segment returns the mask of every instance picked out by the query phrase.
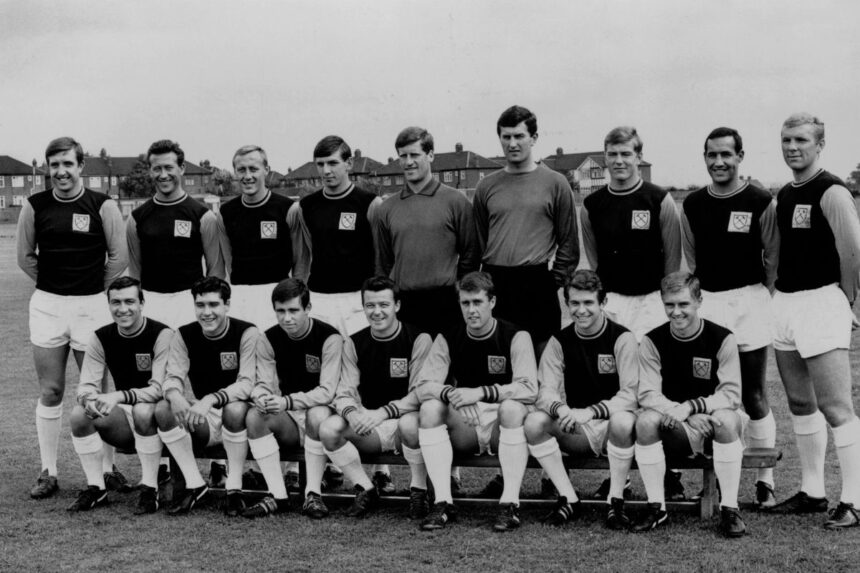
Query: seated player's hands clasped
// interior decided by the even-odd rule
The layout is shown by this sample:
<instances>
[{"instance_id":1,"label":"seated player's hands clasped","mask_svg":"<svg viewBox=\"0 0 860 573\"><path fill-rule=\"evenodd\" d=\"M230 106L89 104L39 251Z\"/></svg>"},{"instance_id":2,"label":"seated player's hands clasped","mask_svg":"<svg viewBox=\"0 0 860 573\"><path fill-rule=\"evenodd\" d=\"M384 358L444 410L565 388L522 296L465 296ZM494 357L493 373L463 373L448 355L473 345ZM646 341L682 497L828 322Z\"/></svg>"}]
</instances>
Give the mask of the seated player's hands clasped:
<instances>
[{"instance_id":1,"label":"seated player's hands clasped","mask_svg":"<svg viewBox=\"0 0 860 573\"><path fill-rule=\"evenodd\" d=\"M465 406L473 405L480 401L484 398L484 391L480 388L455 388L448 396L450 404L454 407L460 409Z\"/></svg>"}]
</instances>

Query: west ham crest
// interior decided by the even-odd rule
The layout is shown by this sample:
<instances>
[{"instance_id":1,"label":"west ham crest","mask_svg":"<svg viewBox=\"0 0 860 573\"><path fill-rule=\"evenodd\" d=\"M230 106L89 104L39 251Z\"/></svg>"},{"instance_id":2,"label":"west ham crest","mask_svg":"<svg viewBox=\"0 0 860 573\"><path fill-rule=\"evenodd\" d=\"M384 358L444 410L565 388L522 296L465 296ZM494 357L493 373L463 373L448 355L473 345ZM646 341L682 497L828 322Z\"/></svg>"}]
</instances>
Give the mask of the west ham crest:
<instances>
[{"instance_id":1,"label":"west ham crest","mask_svg":"<svg viewBox=\"0 0 860 573\"><path fill-rule=\"evenodd\" d=\"M234 370L238 368L238 358L236 352L222 352L220 354L221 370Z\"/></svg>"},{"instance_id":2,"label":"west ham crest","mask_svg":"<svg viewBox=\"0 0 860 573\"><path fill-rule=\"evenodd\" d=\"M633 210L632 213L631 228L635 230L646 230L650 229L650 223L651 215L650 211L644 210Z\"/></svg>"},{"instance_id":3,"label":"west ham crest","mask_svg":"<svg viewBox=\"0 0 860 573\"><path fill-rule=\"evenodd\" d=\"M711 375L711 370L712 364L710 359L695 357L693 357L693 377L701 379L710 379Z\"/></svg>"},{"instance_id":4,"label":"west ham crest","mask_svg":"<svg viewBox=\"0 0 860 573\"><path fill-rule=\"evenodd\" d=\"M73 214L72 230L76 232L88 232L90 227L90 216L87 214Z\"/></svg>"},{"instance_id":5,"label":"west ham crest","mask_svg":"<svg viewBox=\"0 0 860 573\"><path fill-rule=\"evenodd\" d=\"M408 375L408 359L402 358L390 358L390 378L406 378Z\"/></svg>"},{"instance_id":6,"label":"west ham crest","mask_svg":"<svg viewBox=\"0 0 860 573\"><path fill-rule=\"evenodd\" d=\"M147 353L141 354L135 354L135 356L137 371L142 372L146 372L151 371L151 361L152 363L151 355Z\"/></svg>"},{"instance_id":7,"label":"west ham crest","mask_svg":"<svg viewBox=\"0 0 860 573\"><path fill-rule=\"evenodd\" d=\"M320 358L316 356L310 355L306 355L305 358L306 367L306 371L310 373L320 373L321 367Z\"/></svg>"},{"instance_id":8,"label":"west ham crest","mask_svg":"<svg viewBox=\"0 0 860 573\"><path fill-rule=\"evenodd\" d=\"M494 356L490 355L488 358L488 374L504 374L506 370L506 358L503 356Z\"/></svg>"},{"instance_id":9,"label":"west ham crest","mask_svg":"<svg viewBox=\"0 0 860 573\"><path fill-rule=\"evenodd\" d=\"M192 225L190 221L178 220L174 220L174 236L177 237L190 238L191 234Z\"/></svg>"},{"instance_id":10,"label":"west ham crest","mask_svg":"<svg viewBox=\"0 0 860 573\"><path fill-rule=\"evenodd\" d=\"M801 205L799 204L795 206L792 219L792 228L796 228L807 229L811 228L811 205Z\"/></svg>"},{"instance_id":11,"label":"west ham crest","mask_svg":"<svg viewBox=\"0 0 860 573\"><path fill-rule=\"evenodd\" d=\"M598 354L598 374L613 374L617 372L616 361L614 355L610 354Z\"/></svg>"},{"instance_id":12,"label":"west ham crest","mask_svg":"<svg viewBox=\"0 0 860 573\"><path fill-rule=\"evenodd\" d=\"M259 224L261 225L260 232L260 238L265 239L277 239L277 221L263 221Z\"/></svg>"},{"instance_id":13,"label":"west ham crest","mask_svg":"<svg viewBox=\"0 0 860 573\"><path fill-rule=\"evenodd\" d=\"M351 231L355 230L356 218L356 213L341 213L340 218L338 229Z\"/></svg>"},{"instance_id":14,"label":"west ham crest","mask_svg":"<svg viewBox=\"0 0 860 573\"><path fill-rule=\"evenodd\" d=\"M731 212L728 228L728 232L741 233L749 233L751 228L752 214L751 212L735 212Z\"/></svg>"}]
</instances>

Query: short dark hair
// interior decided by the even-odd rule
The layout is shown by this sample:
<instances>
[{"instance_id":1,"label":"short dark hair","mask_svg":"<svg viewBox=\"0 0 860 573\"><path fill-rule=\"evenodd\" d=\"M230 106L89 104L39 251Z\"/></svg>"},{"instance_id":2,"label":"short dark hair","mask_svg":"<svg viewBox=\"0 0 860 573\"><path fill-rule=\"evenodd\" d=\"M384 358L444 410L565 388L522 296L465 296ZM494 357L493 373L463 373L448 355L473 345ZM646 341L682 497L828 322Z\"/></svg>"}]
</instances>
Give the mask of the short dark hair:
<instances>
[{"instance_id":1,"label":"short dark hair","mask_svg":"<svg viewBox=\"0 0 860 573\"><path fill-rule=\"evenodd\" d=\"M699 278L687 271L677 271L667 275L662 279L660 288L661 296L672 293L677 293L688 287L692 297L697 300L702 300L701 289Z\"/></svg>"},{"instance_id":2,"label":"short dark hair","mask_svg":"<svg viewBox=\"0 0 860 573\"><path fill-rule=\"evenodd\" d=\"M352 157L352 152L350 147L341 137L334 135L323 137L315 146L313 154L313 159L328 157L340 151L341 159L345 161Z\"/></svg>"},{"instance_id":3,"label":"short dark hair","mask_svg":"<svg viewBox=\"0 0 860 573\"><path fill-rule=\"evenodd\" d=\"M632 141L635 153L641 153L644 146L643 142L635 127L629 126L621 126L613 129L606 135L604 142L604 152L609 145L625 144Z\"/></svg>"},{"instance_id":4,"label":"short dark hair","mask_svg":"<svg viewBox=\"0 0 860 573\"><path fill-rule=\"evenodd\" d=\"M537 132L537 119L534 113L522 106L514 105L504 111L500 116L497 122L497 135L500 135L502 127L517 127L520 123L525 122L527 128L530 136L534 136Z\"/></svg>"},{"instance_id":5,"label":"short dark hair","mask_svg":"<svg viewBox=\"0 0 860 573\"><path fill-rule=\"evenodd\" d=\"M474 292L485 291L490 299L495 296L495 286L492 278L489 273L481 271L474 271L467 274L458 281L457 286L458 292Z\"/></svg>"},{"instance_id":6,"label":"short dark hair","mask_svg":"<svg viewBox=\"0 0 860 573\"><path fill-rule=\"evenodd\" d=\"M363 282L361 289L362 304L364 301L364 295L366 291L375 292L380 292L386 290L392 290L394 301L397 302L400 300L400 290L396 283L390 277L379 275L370 277Z\"/></svg>"},{"instance_id":7,"label":"short dark hair","mask_svg":"<svg viewBox=\"0 0 860 573\"><path fill-rule=\"evenodd\" d=\"M301 302L303 308L307 308L310 303L310 292L307 286L303 280L296 278L288 278L279 282L274 288L272 292L271 299L273 307L277 303L284 303L295 298L300 298Z\"/></svg>"},{"instance_id":8,"label":"short dark hair","mask_svg":"<svg viewBox=\"0 0 860 573\"><path fill-rule=\"evenodd\" d=\"M596 292L598 303L603 303L606 297L606 293L598 274L592 270L580 269L566 276L563 291L565 302L569 302L569 290L573 289L585 291Z\"/></svg>"},{"instance_id":9,"label":"short dark hair","mask_svg":"<svg viewBox=\"0 0 860 573\"><path fill-rule=\"evenodd\" d=\"M228 303L231 298L231 286L225 281L217 277L211 276L201 278L194 282L191 287L191 291L192 297L196 300L197 296L210 293L218 293L224 303Z\"/></svg>"},{"instance_id":10,"label":"short dark hair","mask_svg":"<svg viewBox=\"0 0 860 573\"><path fill-rule=\"evenodd\" d=\"M147 164L150 164L150 157L153 155L161 155L169 153L174 153L177 158L177 163L180 167L184 165L185 155L178 142L177 142L176 142L167 139L154 142L149 148L146 155Z\"/></svg>"},{"instance_id":11,"label":"short dark hair","mask_svg":"<svg viewBox=\"0 0 860 573\"><path fill-rule=\"evenodd\" d=\"M738 154L743 150L743 144L742 139L738 131L732 128L726 127L718 127L710 132L704 143L704 151L707 152L707 142L710 140L725 137L732 137L734 140L735 153Z\"/></svg>"},{"instance_id":12,"label":"short dark hair","mask_svg":"<svg viewBox=\"0 0 860 573\"><path fill-rule=\"evenodd\" d=\"M129 276L122 276L111 282L107 289L106 294L110 300L110 291L116 290L120 290L131 287L137 287L138 293L138 298L140 302L144 302L144 295L141 286L141 282L136 278Z\"/></svg>"},{"instance_id":13,"label":"short dark hair","mask_svg":"<svg viewBox=\"0 0 860 573\"><path fill-rule=\"evenodd\" d=\"M84 152L82 146L74 139L70 137L59 137L49 142L45 152L46 163L51 156L74 149L78 165L82 164L84 159Z\"/></svg>"},{"instance_id":14,"label":"short dark hair","mask_svg":"<svg viewBox=\"0 0 860 573\"><path fill-rule=\"evenodd\" d=\"M412 126L404 129L399 133L395 141L395 150L399 152L399 149L420 141L422 150L426 153L434 152L434 140L432 135L426 129L416 126Z\"/></svg>"}]
</instances>

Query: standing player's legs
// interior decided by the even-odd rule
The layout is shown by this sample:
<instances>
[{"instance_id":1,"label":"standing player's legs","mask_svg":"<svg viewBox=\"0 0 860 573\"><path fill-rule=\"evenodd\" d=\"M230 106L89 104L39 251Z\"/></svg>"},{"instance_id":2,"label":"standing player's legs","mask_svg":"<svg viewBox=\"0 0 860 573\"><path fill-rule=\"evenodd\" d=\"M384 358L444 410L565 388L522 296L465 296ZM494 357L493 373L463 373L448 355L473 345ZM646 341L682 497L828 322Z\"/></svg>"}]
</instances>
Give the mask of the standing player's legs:
<instances>
[{"instance_id":1,"label":"standing player's legs","mask_svg":"<svg viewBox=\"0 0 860 573\"><path fill-rule=\"evenodd\" d=\"M745 410L750 417L748 432L748 443L750 447L773 448L776 442L776 422L768 402L765 387L766 382L767 346L755 350L739 352L741 370L742 388L742 401ZM762 468L757 470L756 493L756 503L759 507L766 508L775 506L774 489L774 477L773 468Z\"/></svg>"},{"instance_id":2,"label":"standing player's legs","mask_svg":"<svg viewBox=\"0 0 860 573\"><path fill-rule=\"evenodd\" d=\"M43 498L51 496L58 489L57 480L57 458L60 433L62 425L62 403L64 392L66 363L69 351L69 345L52 348L47 348L33 345L33 353L40 393L36 409L36 423L42 469L40 477L30 493L33 498ZM82 353L78 364L82 363Z\"/></svg>"},{"instance_id":3,"label":"standing player's legs","mask_svg":"<svg viewBox=\"0 0 860 573\"><path fill-rule=\"evenodd\" d=\"M537 411L529 414L525 421L524 428L530 454L537 460L559 493L558 503L554 509L543 518L544 522L553 525L561 525L576 515L580 502L571 483L563 461L559 440L565 441L565 451L579 455L587 455L591 448L584 434L575 435L562 432L556 421L543 411Z\"/></svg>"},{"instance_id":4,"label":"standing player's legs","mask_svg":"<svg viewBox=\"0 0 860 573\"><path fill-rule=\"evenodd\" d=\"M210 428L208 423L200 424L189 433L185 428L178 423L168 401L162 400L156 404L155 416L160 439L170 452L181 472L185 481L186 489L178 495L174 492L174 506L167 512L172 515L184 514L191 510L208 492L208 487L202 476L198 467L194 452L194 443L204 447L210 440Z\"/></svg>"}]
</instances>

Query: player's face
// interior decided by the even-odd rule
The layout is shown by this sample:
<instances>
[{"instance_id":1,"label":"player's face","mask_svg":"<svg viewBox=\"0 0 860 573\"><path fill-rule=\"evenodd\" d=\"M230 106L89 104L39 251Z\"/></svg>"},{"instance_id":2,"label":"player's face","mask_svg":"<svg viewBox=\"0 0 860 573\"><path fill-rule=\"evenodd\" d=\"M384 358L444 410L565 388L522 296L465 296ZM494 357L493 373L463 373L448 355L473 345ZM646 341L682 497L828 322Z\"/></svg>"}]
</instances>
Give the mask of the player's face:
<instances>
[{"instance_id":1,"label":"player's face","mask_svg":"<svg viewBox=\"0 0 860 573\"><path fill-rule=\"evenodd\" d=\"M220 293L213 292L200 294L195 297L195 313L197 321L201 326L205 335L216 335L221 333L226 327L229 308L229 302L225 302L221 297Z\"/></svg>"},{"instance_id":2,"label":"player's face","mask_svg":"<svg viewBox=\"0 0 860 573\"><path fill-rule=\"evenodd\" d=\"M686 335L693 334L699 324L698 311L701 301L693 297L689 288L685 288L677 292L672 292L662 295L662 298L666 314L669 319L672 331L681 335Z\"/></svg>"},{"instance_id":3,"label":"player's face","mask_svg":"<svg viewBox=\"0 0 860 573\"><path fill-rule=\"evenodd\" d=\"M315 165L325 187L333 191L342 191L348 186L349 178L349 172L352 166L352 159L345 160L341 157L340 150L333 155L326 157L318 157L314 159Z\"/></svg>"},{"instance_id":4,"label":"player's face","mask_svg":"<svg viewBox=\"0 0 860 573\"><path fill-rule=\"evenodd\" d=\"M142 314L143 304L139 299L139 291L137 286L130 286L122 289L110 290L108 293L108 302L110 312L114 321L122 332L129 333L137 332L143 321L143 316Z\"/></svg>"},{"instance_id":5,"label":"player's face","mask_svg":"<svg viewBox=\"0 0 860 573\"><path fill-rule=\"evenodd\" d=\"M421 146L421 142L418 141L398 149L398 155L399 163L404 171L405 179L410 182L419 183L428 179L431 175L431 166L433 159L433 152L424 152Z\"/></svg>"},{"instance_id":6,"label":"player's face","mask_svg":"<svg viewBox=\"0 0 860 573\"><path fill-rule=\"evenodd\" d=\"M166 196L181 188L181 178L184 173L185 166L179 166L177 156L173 151L163 154L149 156L150 166L149 171L150 177L155 185L157 192Z\"/></svg>"},{"instance_id":7,"label":"player's face","mask_svg":"<svg viewBox=\"0 0 860 573\"><path fill-rule=\"evenodd\" d=\"M301 297L296 297L285 302L274 302L274 308L278 323L282 329L290 335L295 336L299 336L303 334L307 331L309 325L310 319L309 313L311 309L310 303L305 309L302 304Z\"/></svg>"},{"instance_id":8,"label":"player's face","mask_svg":"<svg viewBox=\"0 0 860 573\"><path fill-rule=\"evenodd\" d=\"M605 162L608 169L613 187L625 187L634 184L638 178L639 174L639 167L641 159L641 153L637 153L634 148L634 140L628 142L608 145L605 150Z\"/></svg>"},{"instance_id":9,"label":"player's face","mask_svg":"<svg viewBox=\"0 0 860 573\"><path fill-rule=\"evenodd\" d=\"M503 152L507 162L513 165L520 165L530 160L533 146L538 138L537 133L533 136L529 134L528 128L525 122L522 122L514 127L500 127L499 138Z\"/></svg>"},{"instance_id":10,"label":"player's face","mask_svg":"<svg viewBox=\"0 0 860 573\"><path fill-rule=\"evenodd\" d=\"M706 166L713 182L718 185L724 185L736 180L738 176L738 168L743 158L743 150L739 154L735 150L735 145L734 138L729 136L707 140L704 155Z\"/></svg>"},{"instance_id":11,"label":"player's face","mask_svg":"<svg viewBox=\"0 0 860 573\"><path fill-rule=\"evenodd\" d=\"M269 168L264 163L262 155L257 151L256 151L237 157L234 163L234 167L235 177L239 180L242 193L250 197L261 196L265 194L266 188L266 178L269 172Z\"/></svg>"},{"instance_id":12,"label":"player's face","mask_svg":"<svg viewBox=\"0 0 860 573\"><path fill-rule=\"evenodd\" d=\"M570 288L568 292L568 306L571 317L574 321L577 329L581 332L590 333L595 331L602 326L603 311L604 304L598 302L598 293L594 291L582 290Z\"/></svg>"},{"instance_id":13,"label":"player's face","mask_svg":"<svg viewBox=\"0 0 860 573\"><path fill-rule=\"evenodd\" d=\"M49 172L54 188L61 192L71 192L78 189L83 165L78 163L74 149L70 149L53 155L48 158L48 164Z\"/></svg>"},{"instance_id":14,"label":"player's face","mask_svg":"<svg viewBox=\"0 0 860 573\"><path fill-rule=\"evenodd\" d=\"M400 307L400 303L394 301L394 294L392 290L387 289L378 292L370 291L365 291L363 295L363 309L371 329L374 334L381 337L385 337L394 333L398 326L397 313Z\"/></svg>"},{"instance_id":15,"label":"player's face","mask_svg":"<svg viewBox=\"0 0 860 573\"><path fill-rule=\"evenodd\" d=\"M494 295L491 299L484 290L474 292L459 291L459 301L463 317L469 331L476 333L484 333L489 327L493 317L492 313L496 300Z\"/></svg>"},{"instance_id":16,"label":"player's face","mask_svg":"<svg viewBox=\"0 0 860 573\"><path fill-rule=\"evenodd\" d=\"M816 140L813 125L805 124L796 127L784 128L781 133L782 149L784 159L787 165L794 171L802 171L813 165L817 160L824 146L824 140Z\"/></svg>"}]
</instances>

